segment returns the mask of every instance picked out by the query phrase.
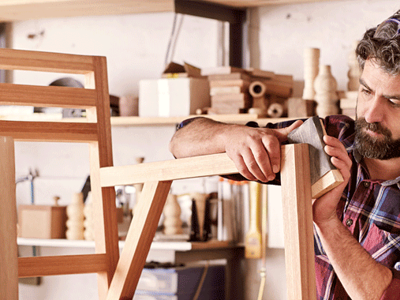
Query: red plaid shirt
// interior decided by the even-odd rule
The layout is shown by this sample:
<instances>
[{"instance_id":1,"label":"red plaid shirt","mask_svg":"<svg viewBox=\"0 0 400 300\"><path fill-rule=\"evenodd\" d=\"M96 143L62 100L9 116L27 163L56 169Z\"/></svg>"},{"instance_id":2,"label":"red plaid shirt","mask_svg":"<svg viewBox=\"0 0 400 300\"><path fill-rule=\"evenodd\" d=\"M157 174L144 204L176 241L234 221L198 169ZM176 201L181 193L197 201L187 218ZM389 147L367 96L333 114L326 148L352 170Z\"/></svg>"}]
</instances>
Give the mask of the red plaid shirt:
<instances>
[{"instance_id":1,"label":"red plaid shirt","mask_svg":"<svg viewBox=\"0 0 400 300\"><path fill-rule=\"evenodd\" d=\"M375 260L391 269L393 274L393 280L380 300L400 299L400 177L387 181L376 180L370 179L369 173L362 160L353 149L355 130L353 120L345 116L330 116L325 119L325 126L328 135L337 137L345 146L353 162L350 180L342 195L341 200L337 208L337 214L342 222L362 246ZM317 235L315 233L315 260L317 291L317 300L344 300L351 299L346 292L333 269ZM269 125L266 127L287 127L289 123L285 122L274 125Z\"/></svg>"}]
</instances>

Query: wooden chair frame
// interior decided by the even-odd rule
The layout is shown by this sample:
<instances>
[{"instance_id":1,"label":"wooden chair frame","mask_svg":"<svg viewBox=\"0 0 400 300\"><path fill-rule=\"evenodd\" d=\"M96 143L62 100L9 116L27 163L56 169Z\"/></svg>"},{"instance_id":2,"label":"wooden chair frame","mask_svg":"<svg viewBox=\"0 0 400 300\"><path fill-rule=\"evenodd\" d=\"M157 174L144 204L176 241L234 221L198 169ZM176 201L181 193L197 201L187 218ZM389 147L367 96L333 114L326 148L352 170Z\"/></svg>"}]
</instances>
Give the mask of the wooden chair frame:
<instances>
[{"instance_id":1,"label":"wooden chair frame","mask_svg":"<svg viewBox=\"0 0 400 300\"><path fill-rule=\"evenodd\" d=\"M25 277L98 272L100 299L132 299L157 227L158 222L173 180L197 177L233 174L238 172L234 164L225 153L130 166L112 167L111 134L106 64L105 57L85 56L0 49L0 67L4 69L15 69L85 74L85 89L57 87L41 87L0 83L0 104L19 105L50 106L87 109L87 123L64 122L32 122L0 121L0 135L10 137L0 138L0 150L4 155L0 163L0 171L4 179L0 183L0 190L2 197L0 204L0 244L9 246L0 249L0 262L1 274L0 289L5 297L0 299L17 299L18 276ZM85 142L89 144L91 167L91 184L95 208L96 224L95 233L96 253L91 255L83 255L48 257L18 258L16 249L15 175L13 140ZM288 300L311 300L316 299L311 191L308 145L304 144L282 146L282 163L281 176L283 195L285 248ZM144 183L140 199L126 239L125 245L119 259L118 239L114 185L130 185L136 183ZM5 264L9 265L3 273Z\"/></svg>"},{"instance_id":2,"label":"wooden chair frame","mask_svg":"<svg viewBox=\"0 0 400 300\"><path fill-rule=\"evenodd\" d=\"M160 216L173 180L183 179L196 177L233 174L238 172L234 164L225 153L219 154L128 166L101 168L101 186L106 187L120 185L128 185L138 183L144 183L143 191L127 235L126 241L112 281L107 299L132 299L157 227ZM290 300L311 300L316 299L316 284L314 264L314 252L310 174L308 144L296 144L282 146L282 163L281 178L283 190L283 208L285 219L284 233L288 298Z\"/></svg>"},{"instance_id":3,"label":"wooden chair frame","mask_svg":"<svg viewBox=\"0 0 400 300\"><path fill-rule=\"evenodd\" d=\"M115 191L114 187L100 188L99 168L113 166L111 138L110 112L106 57L76 55L7 49L0 49L0 68L8 70L23 70L78 74L83 74L85 78L85 89L80 88L49 86L41 86L0 83L0 104L45 107L77 108L86 109L87 122L56 122L0 121L0 135L11 137L16 141L69 142L87 143L89 147L91 189L94 203L95 233L95 254L87 255L54 256L46 257L18 257L18 264L7 263L10 274L5 281L0 281L1 299L17 299L14 295L9 297L3 294L4 290L14 289L18 281L15 274L21 277L35 277L53 275L89 273L98 273L99 299L105 299L119 258L118 235L117 219L115 201ZM6 194L10 200L4 199L0 202L8 209L1 209L1 218L9 221L8 225L1 223L1 232L8 232L7 241L14 245L8 249L0 250L1 259L16 255L16 230L9 230L9 226L15 226L15 191L8 190ZM10 186L15 186L15 179L12 162L3 167L10 169L5 173ZM10 141L7 137L4 142L5 150L10 149ZM9 156L10 162L14 158ZM6 212L10 213L8 218Z\"/></svg>"}]
</instances>

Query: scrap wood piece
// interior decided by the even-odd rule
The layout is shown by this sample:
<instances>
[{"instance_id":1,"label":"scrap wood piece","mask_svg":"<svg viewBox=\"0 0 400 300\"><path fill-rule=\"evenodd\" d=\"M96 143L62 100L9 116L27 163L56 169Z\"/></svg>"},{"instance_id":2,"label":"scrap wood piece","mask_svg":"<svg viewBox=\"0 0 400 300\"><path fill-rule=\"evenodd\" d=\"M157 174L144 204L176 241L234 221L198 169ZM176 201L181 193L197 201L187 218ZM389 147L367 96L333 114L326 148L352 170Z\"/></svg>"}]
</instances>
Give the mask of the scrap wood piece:
<instances>
[{"instance_id":1,"label":"scrap wood piece","mask_svg":"<svg viewBox=\"0 0 400 300\"><path fill-rule=\"evenodd\" d=\"M339 170L336 169L332 164L330 160L330 156L327 155L324 150L325 143L323 141L323 135L326 134L325 130L318 116L313 117L308 119L298 128L289 133L288 138L289 143L306 143L310 145L309 149L310 155L311 185L312 183L312 197L316 198L320 197L327 192L331 190L343 182L343 178Z\"/></svg>"}]
</instances>

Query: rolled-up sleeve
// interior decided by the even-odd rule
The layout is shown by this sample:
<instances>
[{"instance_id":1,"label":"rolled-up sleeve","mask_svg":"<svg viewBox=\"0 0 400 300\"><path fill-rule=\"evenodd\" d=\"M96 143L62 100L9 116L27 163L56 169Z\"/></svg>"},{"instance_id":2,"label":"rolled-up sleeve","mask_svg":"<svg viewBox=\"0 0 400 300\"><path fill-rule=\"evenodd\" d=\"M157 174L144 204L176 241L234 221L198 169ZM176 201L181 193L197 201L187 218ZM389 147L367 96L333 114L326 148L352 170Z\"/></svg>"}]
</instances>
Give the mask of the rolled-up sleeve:
<instances>
[{"instance_id":1,"label":"rolled-up sleeve","mask_svg":"<svg viewBox=\"0 0 400 300\"><path fill-rule=\"evenodd\" d=\"M400 299L400 271L393 269L392 270L393 277L390 284L381 297L380 300L396 300Z\"/></svg>"}]
</instances>

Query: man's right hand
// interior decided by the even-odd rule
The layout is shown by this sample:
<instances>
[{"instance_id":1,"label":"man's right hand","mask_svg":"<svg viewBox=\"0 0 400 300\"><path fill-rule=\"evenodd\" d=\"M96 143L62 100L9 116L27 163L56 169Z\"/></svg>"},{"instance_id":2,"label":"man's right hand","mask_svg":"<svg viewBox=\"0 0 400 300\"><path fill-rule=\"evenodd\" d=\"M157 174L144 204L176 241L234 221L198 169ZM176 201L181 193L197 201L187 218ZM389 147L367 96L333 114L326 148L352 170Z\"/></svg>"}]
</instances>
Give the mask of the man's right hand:
<instances>
[{"instance_id":1,"label":"man's right hand","mask_svg":"<svg viewBox=\"0 0 400 300\"><path fill-rule=\"evenodd\" d=\"M287 140L287 136L291 131L300 126L303 122L299 120L290 126L285 128L279 129L255 128L244 126L231 126L226 128L223 136L225 140L225 150L227 154L234 162L240 173L249 180L257 180L263 182L267 182L275 179L275 174L280 171L281 149L281 144Z\"/></svg>"},{"instance_id":2,"label":"man's right hand","mask_svg":"<svg viewBox=\"0 0 400 300\"><path fill-rule=\"evenodd\" d=\"M297 121L289 127L280 129L255 128L242 125L234 125L214 121L208 118L198 118L177 131L174 135L170 143L170 150L173 155L178 158L202 155L221 153L226 152L229 157L233 160L238 170L243 176L249 180L257 180L262 182L266 182L274 179L276 173L280 171L280 158L281 160L280 148L281 144L287 140L287 135L293 130L301 125L303 121Z\"/></svg>"}]
</instances>

